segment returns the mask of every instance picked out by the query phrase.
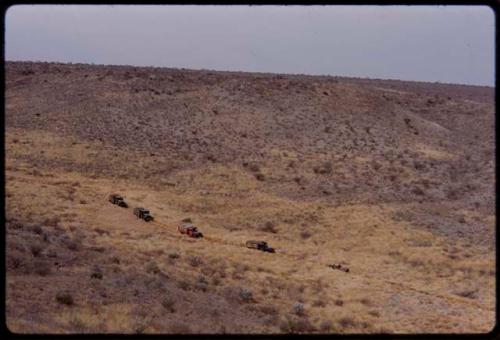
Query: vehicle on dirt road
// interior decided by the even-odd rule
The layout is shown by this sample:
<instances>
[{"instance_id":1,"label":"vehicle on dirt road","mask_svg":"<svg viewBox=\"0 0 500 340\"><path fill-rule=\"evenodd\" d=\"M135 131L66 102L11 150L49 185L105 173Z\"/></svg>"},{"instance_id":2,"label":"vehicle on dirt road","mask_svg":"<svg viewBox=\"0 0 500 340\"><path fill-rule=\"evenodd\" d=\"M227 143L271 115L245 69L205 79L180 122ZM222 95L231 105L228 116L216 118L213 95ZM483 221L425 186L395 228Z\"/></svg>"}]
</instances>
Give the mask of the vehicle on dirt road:
<instances>
[{"instance_id":1,"label":"vehicle on dirt road","mask_svg":"<svg viewBox=\"0 0 500 340\"><path fill-rule=\"evenodd\" d=\"M327 266L333 269L335 269L346 272L347 273L349 272L349 268L346 267L340 264L331 264Z\"/></svg>"},{"instance_id":2,"label":"vehicle on dirt road","mask_svg":"<svg viewBox=\"0 0 500 340\"><path fill-rule=\"evenodd\" d=\"M178 226L178 230L181 234L185 234L190 237L195 238L199 238L203 237L203 234L202 233L198 231L197 227L196 227L192 224L188 222L183 222Z\"/></svg>"},{"instance_id":3,"label":"vehicle on dirt road","mask_svg":"<svg viewBox=\"0 0 500 340\"><path fill-rule=\"evenodd\" d=\"M128 208L128 206L123 197L117 194L110 194L108 198L109 202L110 202L121 207Z\"/></svg>"},{"instance_id":4,"label":"vehicle on dirt road","mask_svg":"<svg viewBox=\"0 0 500 340\"><path fill-rule=\"evenodd\" d=\"M141 207L138 207L133 209L134 215L135 215L139 218L144 220L144 221L148 222L153 220L153 215L152 217L149 211Z\"/></svg>"},{"instance_id":5,"label":"vehicle on dirt road","mask_svg":"<svg viewBox=\"0 0 500 340\"><path fill-rule=\"evenodd\" d=\"M245 244L247 248L256 249L261 251L273 253L275 252L274 248L269 247L267 243L268 242L262 241L250 240L245 243Z\"/></svg>"}]
</instances>

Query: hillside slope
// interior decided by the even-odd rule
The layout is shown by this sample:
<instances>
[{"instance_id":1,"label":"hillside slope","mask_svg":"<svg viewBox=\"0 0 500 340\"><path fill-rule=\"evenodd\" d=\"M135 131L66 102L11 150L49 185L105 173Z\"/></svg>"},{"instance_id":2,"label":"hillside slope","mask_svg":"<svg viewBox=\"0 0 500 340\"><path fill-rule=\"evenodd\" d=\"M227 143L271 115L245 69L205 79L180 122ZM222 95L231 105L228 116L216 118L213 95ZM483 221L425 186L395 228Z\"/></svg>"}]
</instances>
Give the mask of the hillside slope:
<instances>
[{"instance_id":1,"label":"hillside slope","mask_svg":"<svg viewBox=\"0 0 500 340\"><path fill-rule=\"evenodd\" d=\"M492 88L467 86L328 77L181 70L177 69L6 62L7 313L9 327L14 331L93 332L177 332L486 332L494 325L494 180L494 92ZM136 219L131 212L107 203L107 194L117 191L132 205L149 208L159 223L147 224ZM207 237L201 240L191 240L176 233L177 222L190 216ZM276 254L261 253L242 247L247 239L265 239L277 250ZM73 296L76 303L61 310L54 296L63 289ZM342 263L351 269L346 273L326 267L332 263ZM91 273L104 270L101 280ZM43 310L43 319L33 316Z\"/></svg>"}]
</instances>

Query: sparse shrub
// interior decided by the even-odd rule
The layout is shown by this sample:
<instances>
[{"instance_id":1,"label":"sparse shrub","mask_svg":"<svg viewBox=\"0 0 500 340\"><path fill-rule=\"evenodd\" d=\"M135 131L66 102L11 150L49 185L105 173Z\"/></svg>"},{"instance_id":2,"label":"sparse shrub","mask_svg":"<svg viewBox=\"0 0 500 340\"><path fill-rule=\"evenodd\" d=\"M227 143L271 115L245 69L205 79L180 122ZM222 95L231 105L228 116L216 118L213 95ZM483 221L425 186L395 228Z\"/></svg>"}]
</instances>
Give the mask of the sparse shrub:
<instances>
[{"instance_id":1,"label":"sparse shrub","mask_svg":"<svg viewBox=\"0 0 500 340\"><path fill-rule=\"evenodd\" d=\"M31 253L34 257L38 257L40 255L44 248L43 245L42 245L38 243L34 243L30 245L30 251Z\"/></svg>"},{"instance_id":2,"label":"sparse shrub","mask_svg":"<svg viewBox=\"0 0 500 340\"><path fill-rule=\"evenodd\" d=\"M196 290L197 290L205 292L208 290L208 283L205 283L197 281L194 286Z\"/></svg>"},{"instance_id":3,"label":"sparse shrub","mask_svg":"<svg viewBox=\"0 0 500 340\"><path fill-rule=\"evenodd\" d=\"M265 176L261 173L257 173L256 175L255 173L255 178L259 181L263 181L265 180Z\"/></svg>"},{"instance_id":4,"label":"sparse shrub","mask_svg":"<svg viewBox=\"0 0 500 340\"><path fill-rule=\"evenodd\" d=\"M43 224L47 226L57 227L61 221L59 216L55 216L55 217L45 219L44 223Z\"/></svg>"},{"instance_id":5,"label":"sparse shrub","mask_svg":"<svg viewBox=\"0 0 500 340\"><path fill-rule=\"evenodd\" d=\"M42 234L43 230L41 226L38 224L33 225L31 228L30 228L32 232L39 235Z\"/></svg>"},{"instance_id":6,"label":"sparse shrub","mask_svg":"<svg viewBox=\"0 0 500 340\"><path fill-rule=\"evenodd\" d=\"M134 326L133 325L134 334L144 334L147 328L147 324L146 324L145 320L136 320ZM98 80L102 80L102 77L98 79Z\"/></svg>"},{"instance_id":7,"label":"sparse shrub","mask_svg":"<svg viewBox=\"0 0 500 340\"><path fill-rule=\"evenodd\" d=\"M325 320L321 322L319 326L319 330L322 332L329 332L333 331L333 323L329 320Z\"/></svg>"},{"instance_id":8,"label":"sparse shrub","mask_svg":"<svg viewBox=\"0 0 500 340\"><path fill-rule=\"evenodd\" d=\"M25 258L24 254L19 251L15 250L8 250L6 254L6 265L7 269L11 269L15 270L22 267L25 262Z\"/></svg>"},{"instance_id":9,"label":"sparse shrub","mask_svg":"<svg viewBox=\"0 0 500 340\"><path fill-rule=\"evenodd\" d=\"M315 328L310 322L307 318L292 318L284 320L280 324L280 330L285 333L310 333L315 331L316 329Z\"/></svg>"},{"instance_id":10,"label":"sparse shrub","mask_svg":"<svg viewBox=\"0 0 500 340\"><path fill-rule=\"evenodd\" d=\"M175 302L171 297L166 297L162 300L162 304L163 308L171 313L174 313L175 311L175 306L174 308Z\"/></svg>"},{"instance_id":11,"label":"sparse shrub","mask_svg":"<svg viewBox=\"0 0 500 340\"><path fill-rule=\"evenodd\" d=\"M44 232L42 235L42 238L44 242L50 243L50 235L48 233Z\"/></svg>"},{"instance_id":12,"label":"sparse shrub","mask_svg":"<svg viewBox=\"0 0 500 340\"><path fill-rule=\"evenodd\" d=\"M221 279L219 275L214 275L211 279L211 283L216 286L217 286L221 283Z\"/></svg>"},{"instance_id":13,"label":"sparse shrub","mask_svg":"<svg viewBox=\"0 0 500 340\"><path fill-rule=\"evenodd\" d=\"M169 259L175 260L176 259L180 258L180 254L173 252L174 253L169 253L168 255Z\"/></svg>"},{"instance_id":14,"label":"sparse shrub","mask_svg":"<svg viewBox=\"0 0 500 340\"><path fill-rule=\"evenodd\" d=\"M169 328L170 333L175 334L187 334L192 333L191 329L190 328L186 323L181 322L177 322L175 323L170 325Z\"/></svg>"},{"instance_id":15,"label":"sparse shrub","mask_svg":"<svg viewBox=\"0 0 500 340\"><path fill-rule=\"evenodd\" d=\"M432 241L430 240L412 239L411 239L409 243L411 246L418 247L431 247L432 245Z\"/></svg>"},{"instance_id":16,"label":"sparse shrub","mask_svg":"<svg viewBox=\"0 0 500 340\"><path fill-rule=\"evenodd\" d=\"M305 309L303 304L301 303L295 303L292 308L292 313L298 316L304 316L305 314Z\"/></svg>"},{"instance_id":17,"label":"sparse shrub","mask_svg":"<svg viewBox=\"0 0 500 340\"><path fill-rule=\"evenodd\" d=\"M232 273L232 277L235 279L239 279L238 280L243 278L246 271L247 271L251 268L247 265L238 262L234 264L234 268Z\"/></svg>"},{"instance_id":18,"label":"sparse shrub","mask_svg":"<svg viewBox=\"0 0 500 340\"><path fill-rule=\"evenodd\" d=\"M41 276L46 276L50 274L51 272L51 268L50 264L44 261L36 260L33 264L34 269L34 273Z\"/></svg>"},{"instance_id":19,"label":"sparse shrub","mask_svg":"<svg viewBox=\"0 0 500 340\"><path fill-rule=\"evenodd\" d=\"M477 299L478 295L477 294L478 290L476 289L467 289L457 292L455 292L455 295L471 299Z\"/></svg>"},{"instance_id":20,"label":"sparse shrub","mask_svg":"<svg viewBox=\"0 0 500 340\"><path fill-rule=\"evenodd\" d=\"M253 163L249 163L251 164L248 164L248 169L253 172L256 173L260 172L260 168L257 164Z\"/></svg>"},{"instance_id":21,"label":"sparse shrub","mask_svg":"<svg viewBox=\"0 0 500 340\"><path fill-rule=\"evenodd\" d=\"M284 333L292 333L291 329L290 322L289 320L283 320L280 324L280 330Z\"/></svg>"},{"instance_id":22,"label":"sparse shrub","mask_svg":"<svg viewBox=\"0 0 500 340\"><path fill-rule=\"evenodd\" d=\"M301 238L303 239L307 239L311 237L311 233L307 231L302 231L300 234Z\"/></svg>"},{"instance_id":23,"label":"sparse shrub","mask_svg":"<svg viewBox=\"0 0 500 340\"><path fill-rule=\"evenodd\" d=\"M79 318L75 316L69 321L69 325L73 331L80 333L82 333L86 328L87 327L84 321Z\"/></svg>"},{"instance_id":24,"label":"sparse shrub","mask_svg":"<svg viewBox=\"0 0 500 340\"><path fill-rule=\"evenodd\" d=\"M262 305L258 307L258 310L262 313L268 315L278 315L279 313L278 309L274 306L270 305Z\"/></svg>"},{"instance_id":25,"label":"sparse shrub","mask_svg":"<svg viewBox=\"0 0 500 340\"><path fill-rule=\"evenodd\" d=\"M375 310L372 310L367 313L375 317L380 317L380 313L379 312Z\"/></svg>"},{"instance_id":26,"label":"sparse shrub","mask_svg":"<svg viewBox=\"0 0 500 340\"><path fill-rule=\"evenodd\" d=\"M188 259L188 263L193 267L197 267L203 264L203 260L198 256L190 256Z\"/></svg>"},{"instance_id":27,"label":"sparse shrub","mask_svg":"<svg viewBox=\"0 0 500 340\"><path fill-rule=\"evenodd\" d=\"M113 265L112 267L111 265L111 269L113 273L118 273L122 272L122 268L121 270L120 266L116 265Z\"/></svg>"},{"instance_id":28,"label":"sparse shrub","mask_svg":"<svg viewBox=\"0 0 500 340\"><path fill-rule=\"evenodd\" d=\"M12 223L8 223L8 227L9 227L16 230L21 229L25 228L23 227L25 226L21 223L14 221Z\"/></svg>"},{"instance_id":29,"label":"sparse shrub","mask_svg":"<svg viewBox=\"0 0 500 340\"><path fill-rule=\"evenodd\" d=\"M204 276L203 275L199 275L197 281L201 283L208 284L208 282Z\"/></svg>"},{"instance_id":30,"label":"sparse shrub","mask_svg":"<svg viewBox=\"0 0 500 340\"><path fill-rule=\"evenodd\" d=\"M413 165L416 170L424 170L426 166L424 165L426 164L420 161L415 161L414 160Z\"/></svg>"},{"instance_id":31,"label":"sparse shrub","mask_svg":"<svg viewBox=\"0 0 500 340\"><path fill-rule=\"evenodd\" d=\"M110 259L111 263L118 264L120 264L120 259L116 256L112 256Z\"/></svg>"},{"instance_id":32,"label":"sparse shrub","mask_svg":"<svg viewBox=\"0 0 500 340\"><path fill-rule=\"evenodd\" d=\"M177 284L180 289L186 290L190 290L191 286L190 283L185 280L179 280Z\"/></svg>"},{"instance_id":33,"label":"sparse shrub","mask_svg":"<svg viewBox=\"0 0 500 340\"><path fill-rule=\"evenodd\" d=\"M66 236L61 239L61 242L70 250L75 251L79 250L80 246L79 242Z\"/></svg>"},{"instance_id":34,"label":"sparse shrub","mask_svg":"<svg viewBox=\"0 0 500 340\"><path fill-rule=\"evenodd\" d=\"M146 264L146 272L156 274L160 273L161 270L160 269L155 261L151 260Z\"/></svg>"},{"instance_id":35,"label":"sparse shrub","mask_svg":"<svg viewBox=\"0 0 500 340\"><path fill-rule=\"evenodd\" d=\"M204 276L200 275L197 280L196 285L195 283L195 288L204 292L208 290L208 282Z\"/></svg>"},{"instance_id":36,"label":"sparse shrub","mask_svg":"<svg viewBox=\"0 0 500 340\"><path fill-rule=\"evenodd\" d=\"M370 300L366 298L362 298L361 300L360 298L360 303L366 306L371 306L371 302Z\"/></svg>"},{"instance_id":37,"label":"sparse shrub","mask_svg":"<svg viewBox=\"0 0 500 340\"><path fill-rule=\"evenodd\" d=\"M341 299L336 299L334 303L335 303L336 306L343 306L344 304L343 300Z\"/></svg>"},{"instance_id":38,"label":"sparse shrub","mask_svg":"<svg viewBox=\"0 0 500 340\"><path fill-rule=\"evenodd\" d=\"M354 327L356 324L356 323L352 318L348 317L342 317L338 322L339 324L343 329L348 328Z\"/></svg>"},{"instance_id":39,"label":"sparse shrub","mask_svg":"<svg viewBox=\"0 0 500 340\"><path fill-rule=\"evenodd\" d=\"M322 165L318 166L314 166L313 169L314 173L319 174L331 174L333 170L333 166L331 162L324 162Z\"/></svg>"},{"instance_id":40,"label":"sparse shrub","mask_svg":"<svg viewBox=\"0 0 500 340\"><path fill-rule=\"evenodd\" d=\"M55 297L57 302L61 304L67 305L69 306L74 304L74 301L72 295L68 292L58 292Z\"/></svg>"},{"instance_id":41,"label":"sparse shrub","mask_svg":"<svg viewBox=\"0 0 500 340\"><path fill-rule=\"evenodd\" d=\"M422 260L418 259L412 259L408 261L409 264L414 267L424 266L425 264Z\"/></svg>"},{"instance_id":42,"label":"sparse shrub","mask_svg":"<svg viewBox=\"0 0 500 340\"><path fill-rule=\"evenodd\" d=\"M101 268L97 266L93 266L91 270L91 275L89 276L93 279L101 279L103 278L103 274Z\"/></svg>"},{"instance_id":43,"label":"sparse shrub","mask_svg":"<svg viewBox=\"0 0 500 340\"><path fill-rule=\"evenodd\" d=\"M416 195L422 196L426 194L425 193L422 188L418 187L414 187L412 190L412 193Z\"/></svg>"},{"instance_id":44,"label":"sparse shrub","mask_svg":"<svg viewBox=\"0 0 500 340\"><path fill-rule=\"evenodd\" d=\"M84 199L80 199L79 203L83 205L88 203L87 202L85 199Z\"/></svg>"},{"instance_id":45,"label":"sparse shrub","mask_svg":"<svg viewBox=\"0 0 500 340\"><path fill-rule=\"evenodd\" d=\"M228 286L224 288L224 294L227 299L230 300L241 303L249 303L254 301L253 296L252 290L242 287Z\"/></svg>"},{"instance_id":46,"label":"sparse shrub","mask_svg":"<svg viewBox=\"0 0 500 340\"><path fill-rule=\"evenodd\" d=\"M460 193L459 188L452 186L450 186L447 190L446 195L449 200L457 200L459 197L460 199Z\"/></svg>"},{"instance_id":47,"label":"sparse shrub","mask_svg":"<svg viewBox=\"0 0 500 340\"><path fill-rule=\"evenodd\" d=\"M56 250L52 248L49 248L46 252L46 256L50 258L57 258L58 255L57 254Z\"/></svg>"},{"instance_id":48,"label":"sparse shrub","mask_svg":"<svg viewBox=\"0 0 500 340\"><path fill-rule=\"evenodd\" d=\"M317 300L313 302L313 306L316 307L324 307L326 306L326 302L323 300Z\"/></svg>"},{"instance_id":49,"label":"sparse shrub","mask_svg":"<svg viewBox=\"0 0 500 340\"><path fill-rule=\"evenodd\" d=\"M253 295L252 291L246 288L240 288L238 294L240 302L248 303L253 301Z\"/></svg>"},{"instance_id":50,"label":"sparse shrub","mask_svg":"<svg viewBox=\"0 0 500 340\"><path fill-rule=\"evenodd\" d=\"M278 227L275 225L277 224L272 221L267 221L261 229L261 231L273 233L277 233L279 231L275 228Z\"/></svg>"},{"instance_id":51,"label":"sparse shrub","mask_svg":"<svg viewBox=\"0 0 500 340\"><path fill-rule=\"evenodd\" d=\"M110 232L106 230L99 228L94 228L94 230L97 234L101 235L106 234L106 235L110 235Z\"/></svg>"}]
</instances>

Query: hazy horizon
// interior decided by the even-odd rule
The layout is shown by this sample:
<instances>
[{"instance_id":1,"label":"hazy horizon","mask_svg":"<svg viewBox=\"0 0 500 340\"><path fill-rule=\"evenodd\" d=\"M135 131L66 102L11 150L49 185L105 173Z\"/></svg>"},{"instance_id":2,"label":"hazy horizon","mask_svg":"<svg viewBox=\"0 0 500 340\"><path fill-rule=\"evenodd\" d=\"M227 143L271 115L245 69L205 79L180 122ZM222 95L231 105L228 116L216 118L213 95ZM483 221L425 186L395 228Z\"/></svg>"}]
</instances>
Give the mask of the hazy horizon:
<instances>
[{"instance_id":1,"label":"hazy horizon","mask_svg":"<svg viewBox=\"0 0 500 340\"><path fill-rule=\"evenodd\" d=\"M495 20L492 10L485 6L224 6L204 5L200 6L174 5L153 6L71 5L17 5L9 8L6 14L5 61L27 61L142 66L237 72L318 75L489 86L494 86L495 76Z\"/></svg>"}]
</instances>

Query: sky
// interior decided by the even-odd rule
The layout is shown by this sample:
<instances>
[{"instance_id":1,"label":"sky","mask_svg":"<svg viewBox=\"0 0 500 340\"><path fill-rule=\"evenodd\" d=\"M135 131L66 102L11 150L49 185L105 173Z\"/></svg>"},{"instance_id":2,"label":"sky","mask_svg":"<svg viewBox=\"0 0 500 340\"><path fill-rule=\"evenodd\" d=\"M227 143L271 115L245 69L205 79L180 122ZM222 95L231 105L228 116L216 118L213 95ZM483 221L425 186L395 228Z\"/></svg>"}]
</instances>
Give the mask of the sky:
<instances>
[{"instance_id":1,"label":"sky","mask_svg":"<svg viewBox=\"0 0 500 340\"><path fill-rule=\"evenodd\" d=\"M495 16L491 8L484 6L247 6L165 5L161 6L103 5L17 5L7 9L5 21L5 60L42 61L147 66L237 71L324 75L437 82L494 86L495 72Z\"/></svg>"}]
</instances>

